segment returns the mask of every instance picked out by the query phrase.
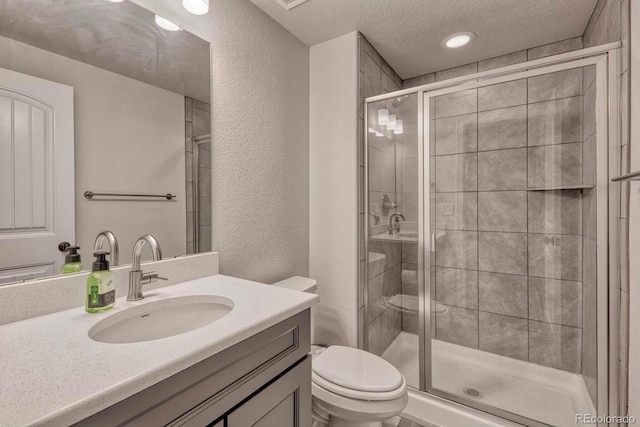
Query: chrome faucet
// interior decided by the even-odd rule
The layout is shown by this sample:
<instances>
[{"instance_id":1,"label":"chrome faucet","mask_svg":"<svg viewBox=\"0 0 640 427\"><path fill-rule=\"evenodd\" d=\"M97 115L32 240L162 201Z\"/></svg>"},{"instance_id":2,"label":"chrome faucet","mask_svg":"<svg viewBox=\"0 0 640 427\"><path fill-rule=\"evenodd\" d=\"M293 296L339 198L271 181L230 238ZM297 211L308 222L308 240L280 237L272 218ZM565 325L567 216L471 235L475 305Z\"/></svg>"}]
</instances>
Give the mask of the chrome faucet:
<instances>
[{"instance_id":1,"label":"chrome faucet","mask_svg":"<svg viewBox=\"0 0 640 427\"><path fill-rule=\"evenodd\" d=\"M144 298L142 291L142 285L154 282L159 279L164 280L168 280L167 278L159 277L157 272L143 273L141 269L141 257L143 248L147 243L151 249L154 262L162 259L161 248L157 239L149 233L140 237L136 242L133 249L132 267L129 276L129 285L127 301L136 301Z\"/></svg>"},{"instance_id":2,"label":"chrome faucet","mask_svg":"<svg viewBox=\"0 0 640 427\"><path fill-rule=\"evenodd\" d=\"M390 216L389 221L388 234L390 235L395 234L399 234L400 232L400 224L399 217L400 219L401 217L404 222L406 220L403 214L399 213L395 213ZM395 218L395 223L394 221Z\"/></svg>"},{"instance_id":3,"label":"chrome faucet","mask_svg":"<svg viewBox=\"0 0 640 427\"><path fill-rule=\"evenodd\" d=\"M369 212L369 215L373 216L375 223L374 225L378 225L380 222L380 215L374 212Z\"/></svg>"},{"instance_id":4,"label":"chrome faucet","mask_svg":"<svg viewBox=\"0 0 640 427\"><path fill-rule=\"evenodd\" d=\"M94 252L101 251L103 247L105 241L109 243L110 261L110 265L115 266L119 265L119 248L117 239L114 233L108 230L106 230L99 233L96 238L94 244Z\"/></svg>"}]
</instances>

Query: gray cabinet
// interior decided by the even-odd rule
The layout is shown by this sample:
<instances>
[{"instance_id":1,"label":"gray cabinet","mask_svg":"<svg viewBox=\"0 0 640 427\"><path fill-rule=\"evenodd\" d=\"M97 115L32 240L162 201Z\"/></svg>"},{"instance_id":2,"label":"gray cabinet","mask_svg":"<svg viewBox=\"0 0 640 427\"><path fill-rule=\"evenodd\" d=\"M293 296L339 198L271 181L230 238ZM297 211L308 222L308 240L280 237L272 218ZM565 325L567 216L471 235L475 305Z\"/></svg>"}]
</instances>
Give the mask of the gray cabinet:
<instances>
[{"instance_id":1,"label":"gray cabinet","mask_svg":"<svg viewBox=\"0 0 640 427\"><path fill-rule=\"evenodd\" d=\"M311 427L311 360L308 354L310 350L310 314L307 310L285 320L158 383L76 424L75 427L103 427L122 426L219 427L278 426Z\"/></svg>"},{"instance_id":2,"label":"gray cabinet","mask_svg":"<svg viewBox=\"0 0 640 427\"><path fill-rule=\"evenodd\" d=\"M227 416L226 427L294 427L309 426L311 419L311 406L307 403L311 402L311 384L307 375L311 368L311 358L309 356L299 364L245 402Z\"/></svg>"}]
</instances>

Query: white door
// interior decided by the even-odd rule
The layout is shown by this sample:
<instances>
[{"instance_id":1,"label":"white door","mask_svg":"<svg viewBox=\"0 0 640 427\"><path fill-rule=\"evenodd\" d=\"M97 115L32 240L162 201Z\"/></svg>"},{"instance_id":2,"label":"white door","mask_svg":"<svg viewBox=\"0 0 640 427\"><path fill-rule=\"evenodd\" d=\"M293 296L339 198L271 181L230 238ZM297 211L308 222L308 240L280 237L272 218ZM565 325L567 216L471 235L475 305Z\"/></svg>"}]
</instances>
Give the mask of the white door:
<instances>
[{"instance_id":1,"label":"white door","mask_svg":"<svg viewBox=\"0 0 640 427\"><path fill-rule=\"evenodd\" d=\"M64 261L64 254L58 250L58 244L63 241L75 243L73 87L71 87L0 68L0 284L58 273Z\"/></svg>"}]
</instances>

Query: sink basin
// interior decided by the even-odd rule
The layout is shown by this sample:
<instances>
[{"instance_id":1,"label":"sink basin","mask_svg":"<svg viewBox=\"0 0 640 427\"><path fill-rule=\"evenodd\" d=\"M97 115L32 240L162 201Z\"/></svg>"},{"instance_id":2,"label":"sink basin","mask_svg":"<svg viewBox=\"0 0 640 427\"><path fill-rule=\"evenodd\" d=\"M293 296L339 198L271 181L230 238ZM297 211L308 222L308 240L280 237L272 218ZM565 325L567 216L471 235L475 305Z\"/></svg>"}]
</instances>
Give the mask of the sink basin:
<instances>
[{"instance_id":1,"label":"sink basin","mask_svg":"<svg viewBox=\"0 0 640 427\"><path fill-rule=\"evenodd\" d=\"M402 237L413 237L417 238L418 236L418 232L413 230L402 230L399 235Z\"/></svg>"},{"instance_id":2,"label":"sink basin","mask_svg":"<svg viewBox=\"0 0 640 427\"><path fill-rule=\"evenodd\" d=\"M96 341L106 343L129 343L149 341L165 338L191 331L213 323L230 313L234 306L233 301L225 297L212 295L194 295L190 296L169 298L151 302L143 302L139 305L114 314L100 321L90 329L88 334L90 338Z\"/></svg>"}]
</instances>

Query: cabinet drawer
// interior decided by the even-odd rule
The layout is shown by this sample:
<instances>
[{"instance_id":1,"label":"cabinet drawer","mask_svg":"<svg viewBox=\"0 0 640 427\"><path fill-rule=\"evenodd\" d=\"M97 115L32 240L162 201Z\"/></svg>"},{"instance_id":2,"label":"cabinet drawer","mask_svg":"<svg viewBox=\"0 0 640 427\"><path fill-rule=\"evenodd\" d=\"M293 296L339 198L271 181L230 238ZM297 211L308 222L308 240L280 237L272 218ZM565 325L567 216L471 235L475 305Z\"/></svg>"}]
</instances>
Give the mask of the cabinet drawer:
<instances>
[{"instance_id":1,"label":"cabinet drawer","mask_svg":"<svg viewBox=\"0 0 640 427\"><path fill-rule=\"evenodd\" d=\"M310 427L312 418L311 413L311 357L307 355L306 359L245 402L227 416L226 427Z\"/></svg>"},{"instance_id":2,"label":"cabinet drawer","mask_svg":"<svg viewBox=\"0 0 640 427\"><path fill-rule=\"evenodd\" d=\"M310 349L310 317L309 310L305 310L243 341L96 414L76 424L77 427L150 426L177 425L188 425L182 415L189 413L198 406L206 407L210 416L209 423L222 416L261 387L306 356Z\"/></svg>"}]
</instances>

